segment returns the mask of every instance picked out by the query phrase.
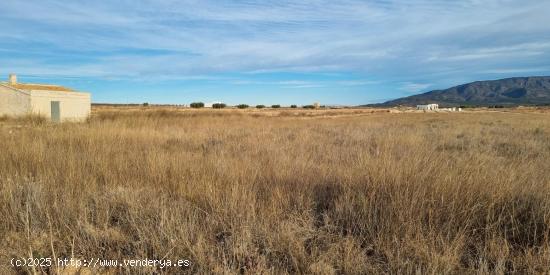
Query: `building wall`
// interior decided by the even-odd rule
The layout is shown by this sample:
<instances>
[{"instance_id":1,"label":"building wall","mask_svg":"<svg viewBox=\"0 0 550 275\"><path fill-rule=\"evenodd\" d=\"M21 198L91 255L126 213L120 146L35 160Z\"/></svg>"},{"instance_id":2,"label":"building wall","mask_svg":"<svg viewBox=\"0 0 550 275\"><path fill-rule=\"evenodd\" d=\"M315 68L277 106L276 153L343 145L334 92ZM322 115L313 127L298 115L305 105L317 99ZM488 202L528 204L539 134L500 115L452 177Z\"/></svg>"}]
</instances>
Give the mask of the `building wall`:
<instances>
[{"instance_id":1,"label":"building wall","mask_svg":"<svg viewBox=\"0 0 550 275\"><path fill-rule=\"evenodd\" d=\"M417 105L417 109L420 110L438 110L439 108L438 104L429 104L427 105Z\"/></svg>"},{"instance_id":2,"label":"building wall","mask_svg":"<svg viewBox=\"0 0 550 275\"><path fill-rule=\"evenodd\" d=\"M30 94L12 89L1 84L0 85L0 115L14 116L18 116L25 115L30 113Z\"/></svg>"},{"instance_id":3,"label":"building wall","mask_svg":"<svg viewBox=\"0 0 550 275\"><path fill-rule=\"evenodd\" d=\"M60 115L62 121L82 121L89 117L91 110L91 99L90 94L86 93L71 92L43 91L33 90L31 93L31 104L32 112L38 114L42 115L48 118L51 118L51 101L60 101Z\"/></svg>"}]
</instances>

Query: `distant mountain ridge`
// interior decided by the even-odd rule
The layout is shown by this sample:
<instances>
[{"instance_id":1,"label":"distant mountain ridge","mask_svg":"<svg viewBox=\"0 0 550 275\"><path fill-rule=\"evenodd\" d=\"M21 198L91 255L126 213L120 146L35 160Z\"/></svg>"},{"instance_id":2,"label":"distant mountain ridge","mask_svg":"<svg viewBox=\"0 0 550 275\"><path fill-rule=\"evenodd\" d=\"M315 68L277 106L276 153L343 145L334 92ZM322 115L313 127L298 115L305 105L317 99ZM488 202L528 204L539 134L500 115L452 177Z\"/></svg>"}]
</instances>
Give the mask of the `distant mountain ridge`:
<instances>
[{"instance_id":1,"label":"distant mountain ridge","mask_svg":"<svg viewBox=\"0 0 550 275\"><path fill-rule=\"evenodd\" d=\"M539 76L535 77L518 77L487 81L478 81L453 87L445 90L436 90L421 94L397 99L375 105L382 106L395 106L399 105L414 106L418 104L438 103L438 104L451 106L468 105L486 106L497 105L502 105L506 106L515 105L543 105L550 104L550 76Z\"/></svg>"}]
</instances>

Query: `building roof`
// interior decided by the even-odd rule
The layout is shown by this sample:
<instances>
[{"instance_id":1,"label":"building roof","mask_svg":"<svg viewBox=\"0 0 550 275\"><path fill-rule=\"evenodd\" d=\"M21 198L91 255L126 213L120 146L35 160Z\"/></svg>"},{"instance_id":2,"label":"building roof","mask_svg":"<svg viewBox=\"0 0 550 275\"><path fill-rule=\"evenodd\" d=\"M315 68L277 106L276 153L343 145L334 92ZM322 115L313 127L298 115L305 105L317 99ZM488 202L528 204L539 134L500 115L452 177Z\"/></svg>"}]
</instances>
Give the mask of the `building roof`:
<instances>
[{"instance_id":1,"label":"building roof","mask_svg":"<svg viewBox=\"0 0 550 275\"><path fill-rule=\"evenodd\" d=\"M16 89L30 91L34 90L49 91L73 92L75 91L73 90L62 86L54 85L38 84L22 83L18 83L16 84L5 84L8 86Z\"/></svg>"}]
</instances>

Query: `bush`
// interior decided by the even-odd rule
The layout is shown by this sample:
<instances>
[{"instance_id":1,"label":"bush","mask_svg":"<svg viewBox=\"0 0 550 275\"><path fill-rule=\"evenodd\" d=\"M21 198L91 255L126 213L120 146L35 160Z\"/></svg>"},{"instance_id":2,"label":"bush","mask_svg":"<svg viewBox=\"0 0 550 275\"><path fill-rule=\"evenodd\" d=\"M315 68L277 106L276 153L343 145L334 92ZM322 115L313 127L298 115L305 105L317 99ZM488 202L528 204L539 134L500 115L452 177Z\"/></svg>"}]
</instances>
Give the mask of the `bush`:
<instances>
[{"instance_id":1,"label":"bush","mask_svg":"<svg viewBox=\"0 0 550 275\"><path fill-rule=\"evenodd\" d=\"M221 109L226 107L227 105L223 103L216 103L212 105L212 108L217 109Z\"/></svg>"},{"instance_id":2,"label":"bush","mask_svg":"<svg viewBox=\"0 0 550 275\"><path fill-rule=\"evenodd\" d=\"M291 105L290 108L297 108L297 105Z\"/></svg>"},{"instance_id":3,"label":"bush","mask_svg":"<svg viewBox=\"0 0 550 275\"><path fill-rule=\"evenodd\" d=\"M193 102L195 103L191 103L190 106L192 108L202 108L204 107L204 103L200 102Z\"/></svg>"},{"instance_id":4,"label":"bush","mask_svg":"<svg viewBox=\"0 0 550 275\"><path fill-rule=\"evenodd\" d=\"M315 109L315 106L311 105L305 105L301 108L308 109Z\"/></svg>"},{"instance_id":5,"label":"bush","mask_svg":"<svg viewBox=\"0 0 550 275\"><path fill-rule=\"evenodd\" d=\"M256 108L260 109L265 108L265 105L256 105Z\"/></svg>"},{"instance_id":6,"label":"bush","mask_svg":"<svg viewBox=\"0 0 550 275\"><path fill-rule=\"evenodd\" d=\"M273 105L270 107L275 108L279 108L282 106L278 105Z\"/></svg>"},{"instance_id":7,"label":"bush","mask_svg":"<svg viewBox=\"0 0 550 275\"><path fill-rule=\"evenodd\" d=\"M149 106L149 103L146 102L141 105L145 107Z\"/></svg>"},{"instance_id":8,"label":"bush","mask_svg":"<svg viewBox=\"0 0 550 275\"><path fill-rule=\"evenodd\" d=\"M240 104L236 106L236 107L240 109L244 109L249 108L249 105L245 104Z\"/></svg>"}]
</instances>

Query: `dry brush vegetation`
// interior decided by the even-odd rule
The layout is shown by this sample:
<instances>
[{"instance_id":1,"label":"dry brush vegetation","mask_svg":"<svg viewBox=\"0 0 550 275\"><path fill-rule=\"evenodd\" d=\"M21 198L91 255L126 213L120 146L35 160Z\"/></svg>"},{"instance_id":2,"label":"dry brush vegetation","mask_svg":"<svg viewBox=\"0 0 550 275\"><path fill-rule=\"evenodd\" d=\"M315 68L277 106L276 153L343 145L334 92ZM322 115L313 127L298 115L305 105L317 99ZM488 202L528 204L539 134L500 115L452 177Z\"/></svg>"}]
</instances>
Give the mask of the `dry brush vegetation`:
<instances>
[{"instance_id":1,"label":"dry brush vegetation","mask_svg":"<svg viewBox=\"0 0 550 275\"><path fill-rule=\"evenodd\" d=\"M543 113L374 114L343 116L297 116L290 113L268 116L236 111L207 111L187 112L148 110L121 111L96 109L90 122L79 124L51 124L39 119L16 120L6 119L0 122L0 272L33 272L29 269L14 269L7 264L12 257L63 257L119 259L190 259L191 268L163 270L169 273L314 273L318 274L411 273L541 273L550 271L550 117ZM118 273L149 273L153 270L119 268Z\"/></svg>"}]
</instances>

